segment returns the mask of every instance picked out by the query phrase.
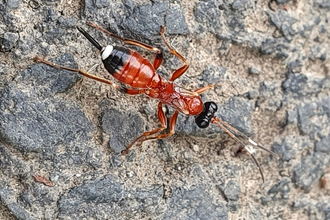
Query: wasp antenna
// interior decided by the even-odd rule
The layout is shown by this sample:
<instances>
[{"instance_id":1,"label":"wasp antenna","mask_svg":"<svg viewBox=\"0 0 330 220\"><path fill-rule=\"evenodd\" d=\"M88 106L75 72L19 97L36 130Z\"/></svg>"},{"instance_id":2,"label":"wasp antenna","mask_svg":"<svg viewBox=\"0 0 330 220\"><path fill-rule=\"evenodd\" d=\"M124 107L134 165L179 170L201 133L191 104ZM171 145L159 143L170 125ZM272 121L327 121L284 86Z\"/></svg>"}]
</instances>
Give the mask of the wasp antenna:
<instances>
[{"instance_id":1,"label":"wasp antenna","mask_svg":"<svg viewBox=\"0 0 330 220\"><path fill-rule=\"evenodd\" d=\"M275 157L277 159L279 159L279 155L278 155L270 150L269 150L266 148L254 142L253 140L249 139L248 139L250 143L263 150L269 153Z\"/></svg>"},{"instance_id":2,"label":"wasp antenna","mask_svg":"<svg viewBox=\"0 0 330 220\"><path fill-rule=\"evenodd\" d=\"M249 143L269 153L275 157L277 159L279 159L279 156L273 152L269 150L258 144L241 132L235 128L231 126L227 123L217 118L214 119L228 128L233 131L240 136L245 139L249 141Z\"/></svg>"},{"instance_id":3,"label":"wasp antenna","mask_svg":"<svg viewBox=\"0 0 330 220\"><path fill-rule=\"evenodd\" d=\"M234 131L235 133L242 134L241 132L231 126L227 123L214 116L211 122L212 123L217 125L222 129L235 140L243 146L251 156L254 162L258 168L262 178L264 184L264 177L263 172L256 158L254 157L253 152L248 146L244 144L242 140L240 140L237 136L233 134L230 130ZM250 139L249 138L249 142L254 145L259 147L262 149L266 149L262 147L261 147L254 142ZM244 134L243 135L246 137Z\"/></svg>"},{"instance_id":4,"label":"wasp antenna","mask_svg":"<svg viewBox=\"0 0 330 220\"><path fill-rule=\"evenodd\" d=\"M76 28L92 43L97 49L101 51L102 50L102 46L92 37L82 28L78 26Z\"/></svg>"},{"instance_id":5,"label":"wasp antenna","mask_svg":"<svg viewBox=\"0 0 330 220\"><path fill-rule=\"evenodd\" d=\"M251 156L254 162L258 168L262 178L264 184L265 181L262 169L257 160L252 153L253 152L250 153L247 147L248 146L245 146L245 150L246 148L247 150Z\"/></svg>"}]
</instances>

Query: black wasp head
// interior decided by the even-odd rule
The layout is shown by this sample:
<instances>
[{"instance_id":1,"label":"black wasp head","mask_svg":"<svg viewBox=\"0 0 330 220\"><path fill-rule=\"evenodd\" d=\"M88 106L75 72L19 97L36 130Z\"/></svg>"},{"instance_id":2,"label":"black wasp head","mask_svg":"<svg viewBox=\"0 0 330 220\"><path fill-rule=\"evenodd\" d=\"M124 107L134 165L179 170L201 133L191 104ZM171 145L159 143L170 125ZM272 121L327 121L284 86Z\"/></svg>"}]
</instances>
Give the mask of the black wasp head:
<instances>
[{"instance_id":1,"label":"black wasp head","mask_svg":"<svg viewBox=\"0 0 330 220\"><path fill-rule=\"evenodd\" d=\"M204 128L208 127L214 115L217 110L217 105L213 102L206 102L205 101L203 110L195 119L195 121L199 128Z\"/></svg>"}]
</instances>

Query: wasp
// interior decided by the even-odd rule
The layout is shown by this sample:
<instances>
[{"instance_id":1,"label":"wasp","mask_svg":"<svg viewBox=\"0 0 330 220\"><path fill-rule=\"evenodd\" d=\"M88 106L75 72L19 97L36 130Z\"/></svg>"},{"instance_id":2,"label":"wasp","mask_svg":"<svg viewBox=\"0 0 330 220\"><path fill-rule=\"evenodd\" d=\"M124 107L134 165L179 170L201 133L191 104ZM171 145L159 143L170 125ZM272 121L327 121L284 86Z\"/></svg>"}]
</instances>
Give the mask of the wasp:
<instances>
[{"instance_id":1,"label":"wasp","mask_svg":"<svg viewBox=\"0 0 330 220\"><path fill-rule=\"evenodd\" d=\"M118 85L107 79L93 75L82 69L74 69L52 63L42 58L38 57L33 58L35 62L43 63L53 67L75 72L92 79L107 84L124 93L131 95L145 94L151 98L159 99L157 115L161 126L153 130L145 132L133 140L122 153L127 154L132 146L137 142L138 147L146 140L167 138L175 133L175 125L179 113L195 117L195 121L198 127L203 128L208 127L210 123L218 126L233 138L248 152L259 169L263 181L264 183L264 176L261 168L252 151L246 142L260 148L276 156L273 152L259 145L244 134L224 121L215 116L218 106L212 101L203 103L200 94L215 87L219 84L209 85L190 91L175 83L174 80L183 75L188 70L189 66L185 58L168 43L164 35L165 29L162 25L160 29L160 35L164 43L171 53L182 61L185 64L173 72L171 78L167 80L160 76L157 71L163 60L163 54L161 50L138 41L120 37L89 21L88 25L108 35L121 41L126 45L131 45L140 47L153 52L156 54L153 64L138 53L133 50L124 47L109 45L103 47L89 34L82 27L77 27L78 31L82 33L99 51L105 68L110 74L122 84ZM167 120L162 107L164 103L176 109L169 122L169 133L159 133L167 127Z\"/></svg>"}]
</instances>

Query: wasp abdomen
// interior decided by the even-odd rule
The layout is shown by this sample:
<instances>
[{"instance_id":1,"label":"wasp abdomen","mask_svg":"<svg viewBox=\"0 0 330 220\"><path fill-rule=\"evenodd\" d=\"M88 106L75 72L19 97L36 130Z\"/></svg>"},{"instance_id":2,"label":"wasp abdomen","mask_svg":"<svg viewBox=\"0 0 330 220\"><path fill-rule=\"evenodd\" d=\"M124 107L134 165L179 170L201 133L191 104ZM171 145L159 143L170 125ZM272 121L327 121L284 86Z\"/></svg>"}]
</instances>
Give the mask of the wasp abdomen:
<instances>
[{"instance_id":1,"label":"wasp abdomen","mask_svg":"<svg viewBox=\"0 0 330 220\"><path fill-rule=\"evenodd\" d=\"M151 85L157 84L160 80L160 76L154 72L155 70L149 61L142 57L141 55L134 51L130 50L126 48L120 47L115 46L108 57L105 59L103 61L105 67L108 71L111 74L118 80L123 83L124 83L136 88L145 88L152 87Z\"/></svg>"},{"instance_id":2,"label":"wasp abdomen","mask_svg":"<svg viewBox=\"0 0 330 220\"><path fill-rule=\"evenodd\" d=\"M130 59L131 55L131 51L129 49L121 47L114 46L110 54L102 60L104 64L105 67L110 74L113 75L121 72L126 64ZM105 53L106 51L102 52Z\"/></svg>"}]
</instances>

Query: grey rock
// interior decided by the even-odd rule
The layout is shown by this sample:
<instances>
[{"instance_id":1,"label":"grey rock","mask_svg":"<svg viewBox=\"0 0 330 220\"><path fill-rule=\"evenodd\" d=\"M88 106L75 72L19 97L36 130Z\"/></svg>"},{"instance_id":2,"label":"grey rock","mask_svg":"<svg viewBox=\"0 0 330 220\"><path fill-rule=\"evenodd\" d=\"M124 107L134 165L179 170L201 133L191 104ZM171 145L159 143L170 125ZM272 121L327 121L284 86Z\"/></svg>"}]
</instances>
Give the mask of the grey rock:
<instances>
[{"instance_id":1,"label":"grey rock","mask_svg":"<svg viewBox=\"0 0 330 220\"><path fill-rule=\"evenodd\" d=\"M102 128L104 132L110 136L109 146L113 149L115 153L119 153L125 149L134 139L143 133L144 123L143 119L137 114L132 112L127 114L117 110L117 109L112 108L106 110L102 112L101 123Z\"/></svg>"},{"instance_id":2,"label":"grey rock","mask_svg":"<svg viewBox=\"0 0 330 220\"><path fill-rule=\"evenodd\" d=\"M195 17L196 21L200 24L196 30L199 34L200 33L207 31L216 35L218 39L225 40L229 40L237 43L248 42L255 47L261 43L259 38L254 38L246 31L244 19L244 15L243 11L251 5L248 1L237 1L234 5L240 13L236 13L233 9L231 5L220 2L210 0L208 1L202 1L198 2L195 11Z\"/></svg>"},{"instance_id":3,"label":"grey rock","mask_svg":"<svg viewBox=\"0 0 330 220\"><path fill-rule=\"evenodd\" d=\"M293 0L276 0L277 4L285 4Z\"/></svg>"},{"instance_id":4,"label":"grey rock","mask_svg":"<svg viewBox=\"0 0 330 220\"><path fill-rule=\"evenodd\" d=\"M330 153L330 135L326 137L321 139L321 141L317 142L315 147L315 151L318 152L326 153Z\"/></svg>"},{"instance_id":5,"label":"grey rock","mask_svg":"<svg viewBox=\"0 0 330 220\"><path fill-rule=\"evenodd\" d=\"M39 183L34 183L29 187L30 188L22 191L20 198L19 196L18 202L25 205L24 207L28 210L31 210L30 206L35 207L40 207L44 208L53 204L58 199L56 194L52 192L52 188L46 187L43 184Z\"/></svg>"},{"instance_id":6,"label":"grey rock","mask_svg":"<svg viewBox=\"0 0 330 220\"><path fill-rule=\"evenodd\" d=\"M287 79L282 83L282 87L284 91L287 98L290 99L295 98L304 99L308 100L309 98L310 97L321 92L323 88L327 87L326 86L327 80L323 78L319 78L307 77L303 74L297 73L291 73L287 75Z\"/></svg>"},{"instance_id":7,"label":"grey rock","mask_svg":"<svg viewBox=\"0 0 330 220\"><path fill-rule=\"evenodd\" d=\"M253 99L257 98L259 94L258 91L252 90L254 91L249 91L247 94L247 98L251 100L252 99Z\"/></svg>"},{"instance_id":8,"label":"grey rock","mask_svg":"<svg viewBox=\"0 0 330 220\"><path fill-rule=\"evenodd\" d=\"M106 0L96 0L95 3L96 8L106 8L110 6L110 2Z\"/></svg>"},{"instance_id":9,"label":"grey rock","mask_svg":"<svg viewBox=\"0 0 330 220\"><path fill-rule=\"evenodd\" d=\"M293 93L302 94L302 91L306 86L308 78L305 75L301 74L290 74L286 77L288 78L283 82L282 86L285 92L291 92Z\"/></svg>"},{"instance_id":10,"label":"grey rock","mask_svg":"<svg viewBox=\"0 0 330 220\"><path fill-rule=\"evenodd\" d=\"M0 75L4 75L8 72L9 68L9 66L5 64L0 64Z\"/></svg>"},{"instance_id":11,"label":"grey rock","mask_svg":"<svg viewBox=\"0 0 330 220\"><path fill-rule=\"evenodd\" d=\"M275 81L264 81L260 83L259 92L259 96L256 105L264 109L275 112L282 108L282 104L283 96L277 85L278 83Z\"/></svg>"},{"instance_id":12,"label":"grey rock","mask_svg":"<svg viewBox=\"0 0 330 220\"><path fill-rule=\"evenodd\" d=\"M81 75L72 72L51 67L45 64L41 63L39 64L35 64L31 66L27 69L22 72L18 77L21 80L28 83L34 87L34 90L37 94L46 98L50 96L68 91L77 81L81 79ZM60 65L62 65L70 68L77 69L78 67L71 54L64 54L59 57L51 60L50 61Z\"/></svg>"},{"instance_id":13,"label":"grey rock","mask_svg":"<svg viewBox=\"0 0 330 220\"><path fill-rule=\"evenodd\" d=\"M259 92L260 95L266 97L270 97L274 95L275 95L276 86L275 86L274 82L264 81L260 83Z\"/></svg>"},{"instance_id":14,"label":"grey rock","mask_svg":"<svg viewBox=\"0 0 330 220\"><path fill-rule=\"evenodd\" d=\"M318 152L316 152L311 155L309 155L303 158L302 161L293 168L293 182L294 182L296 186L300 187L306 191L308 192L317 182L324 173L324 171L330 164L330 159L327 154L322 153Z\"/></svg>"},{"instance_id":15,"label":"grey rock","mask_svg":"<svg viewBox=\"0 0 330 220\"><path fill-rule=\"evenodd\" d=\"M316 5L320 8L322 9L326 9L330 8L330 1L328 0L314 0L314 5Z\"/></svg>"},{"instance_id":16,"label":"grey rock","mask_svg":"<svg viewBox=\"0 0 330 220\"><path fill-rule=\"evenodd\" d=\"M31 168L26 162L22 161L15 156L11 154L11 153L5 146L0 143L0 164L1 172L5 175L9 177L21 176L21 178L25 178L30 174L31 170Z\"/></svg>"},{"instance_id":17,"label":"grey rock","mask_svg":"<svg viewBox=\"0 0 330 220\"><path fill-rule=\"evenodd\" d=\"M228 211L235 213L236 212L242 207L240 203L233 201L228 201L226 205L228 209Z\"/></svg>"},{"instance_id":18,"label":"grey rock","mask_svg":"<svg viewBox=\"0 0 330 220\"><path fill-rule=\"evenodd\" d=\"M288 178L284 178L273 186L272 187L267 193L272 199L272 201L278 201L276 200L284 201L285 204L289 199L289 195L291 188L291 180Z\"/></svg>"},{"instance_id":19,"label":"grey rock","mask_svg":"<svg viewBox=\"0 0 330 220\"><path fill-rule=\"evenodd\" d=\"M125 190L124 184L119 181L117 177L111 175L107 175L100 179L96 179L80 186L75 187L61 197L59 201L59 218L64 219L71 218L75 219L80 218L92 218L96 217L101 218L107 218L111 215L111 218L120 218L124 213L128 218L134 216L140 212L144 212L146 216L152 217L158 214L153 211L162 198L163 192L162 187L158 185L149 186L149 189L135 189Z\"/></svg>"},{"instance_id":20,"label":"grey rock","mask_svg":"<svg viewBox=\"0 0 330 220\"><path fill-rule=\"evenodd\" d=\"M224 168L226 172L226 176L227 174L229 178L234 178L238 176L239 174L239 170L240 170L238 165L234 164L232 165L226 165Z\"/></svg>"},{"instance_id":21,"label":"grey rock","mask_svg":"<svg viewBox=\"0 0 330 220\"><path fill-rule=\"evenodd\" d=\"M328 203L326 202L318 202L317 200L309 199L297 199L297 200L293 202L292 207L293 211L296 211L302 209L305 214L309 216L310 219L328 219L329 215L329 212L330 208Z\"/></svg>"},{"instance_id":22,"label":"grey rock","mask_svg":"<svg viewBox=\"0 0 330 220\"><path fill-rule=\"evenodd\" d=\"M172 5L166 13L165 20L166 28L166 32L169 34L180 34L184 35L189 34L189 31L188 26L185 20L184 13L182 8L174 7Z\"/></svg>"},{"instance_id":23,"label":"grey rock","mask_svg":"<svg viewBox=\"0 0 330 220\"><path fill-rule=\"evenodd\" d=\"M264 210L258 206L251 208L249 212L249 219L257 220L261 220L264 219L263 215L261 210Z\"/></svg>"},{"instance_id":24,"label":"grey rock","mask_svg":"<svg viewBox=\"0 0 330 220\"><path fill-rule=\"evenodd\" d=\"M50 3L55 2L59 2L61 0L41 0L46 3L46 4L50 2Z\"/></svg>"},{"instance_id":25,"label":"grey rock","mask_svg":"<svg viewBox=\"0 0 330 220\"><path fill-rule=\"evenodd\" d=\"M210 84L214 84L220 81L220 80L224 75L227 69L228 68L224 67L214 66L209 64L205 69L199 76L199 80L206 82Z\"/></svg>"},{"instance_id":26,"label":"grey rock","mask_svg":"<svg viewBox=\"0 0 330 220\"><path fill-rule=\"evenodd\" d=\"M9 82L0 92L1 101L0 104L0 131L4 139L15 148L23 153L30 152L38 152L44 149L52 150L57 144L64 143L68 144L73 140L77 140L86 141L87 135L92 128L90 121L85 116L81 110L76 106L68 101L64 101L52 97L55 93L65 91L75 81L72 73L68 74L68 78L57 78L56 73L44 71L46 70L50 71L49 67L46 68L43 64L36 64L29 69L21 72L16 77L16 83ZM17 82L24 82L24 88L29 88L31 89L22 91L18 85L17 87ZM55 74L52 81L52 74ZM63 79L73 79L66 81ZM4 112L10 112L9 114Z\"/></svg>"},{"instance_id":27,"label":"grey rock","mask_svg":"<svg viewBox=\"0 0 330 220\"><path fill-rule=\"evenodd\" d=\"M216 113L217 116L228 123L234 127L247 135L252 135L253 131L252 129L251 118L252 113L254 109L254 107L253 102L247 101L248 100L241 98L236 97L232 98L226 103L224 105L218 106L218 113Z\"/></svg>"},{"instance_id":28,"label":"grey rock","mask_svg":"<svg viewBox=\"0 0 330 220\"><path fill-rule=\"evenodd\" d=\"M76 24L77 22L75 18L69 17L60 16L58 19L57 23L58 23L60 27L67 28L72 28L76 27Z\"/></svg>"},{"instance_id":29,"label":"grey rock","mask_svg":"<svg viewBox=\"0 0 330 220\"><path fill-rule=\"evenodd\" d=\"M223 186L218 186L218 187L222 192L227 201L238 201L240 194L240 188L238 182L234 180L230 180L226 185L227 186L221 187Z\"/></svg>"},{"instance_id":30,"label":"grey rock","mask_svg":"<svg viewBox=\"0 0 330 220\"><path fill-rule=\"evenodd\" d=\"M54 167L56 170L71 169L74 167L86 166L90 169L96 169L101 167L104 160L103 153L100 148L94 146L90 147L88 142L86 143L87 140L84 142L84 139L75 139L77 142L76 146L68 147L66 148L64 153L58 153L57 151L59 147L55 147L45 152L43 152L42 157L50 160L54 163Z\"/></svg>"},{"instance_id":31,"label":"grey rock","mask_svg":"<svg viewBox=\"0 0 330 220\"><path fill-rule=\"evenodd\" d=\"M287 64L288 69L294 73L296 72L293 70L298 69L299 73L301 70L302 65L303 67L303 61L299 59L295 59L297 60L292 61Z\"/></svg>"},{"instance_id":32,"label":"grey rock","mask_svg":"<svg viewBox=\"0 0 330 220\"><path fill-rule=\"evenodd\" d=\"M7 6L12 9L14 9L18 8L21 2L21 0L8 0L7 2Z\"/></svg>"},{"instance_id":33,"label":"grey rock","mask_svg":"<svg viewBox=\"0 0 330 220\"><path fill-rule=\"evenodd\" d=\"M329 203L325 202L320 202L316 205L318 210L318 211L322 212L324 215L325 219L329 219L330 217L330 207Z\"/></svg>"},{"instance_id":34,"label":"grey rock","mask_svg":"<svg viewBox=\"0 0 330 220\"><path fill-rule=\"evenodd\" d=\"M329 121L330 113L329 115L330 109L330 98L328 97L319 102L311 102L299 104L297 105L298 119L298 127L302 134L308 134L313 141L316 137L318 137L322 138L330 135L330 132L328 128L329 127L327 122L325 121ZM320 119L324 117L328 120Z\"/></svg>"},{"instance_id":35,"label":"grey rock","mask_svg":"<svg viewBox=\"0 0 330 220\"><path fill-rule=\"evenodd\" d=\"M195 11L195 15L196 21L204 25L212 31L210 32L216 33L216 31L215 30L222 27L222 24L219 18L221 17L221 12L214 1L210 1L204 2L205 1L201 1L197 3L197 6Z\"/></svg>"},{"instance_id":36,"label":"grey rock","mask_svg":"<svg viewBox=\"0 0 330 220\"><path fill-rule=\"evenodd\" d=\"M10 90L3 90L0 95L2 99L0 117L1 121L0 130L3 136L7 142L12 144L15 148L23 153L30 152L34 152L53 147L60 143L69 143L79 137L82 140L86 140L87 133L91 130L92 126L80 109L69 103L61 101L47 100L40 102L34 101L36 97L32 97L25 94L12 85ZM4 110L11 110L15 111L14 114L4 114ZM51 107L54 111L49 111ZM15 108L11 108L13 104Z\"/></svg>"},{"instance_id":37,"label":"grey rock","mask_svg":"<svg viewBox=\"0 0 330 220\"><path fill-rule=\"evenodd\" d=\"M291 15L285 10L279 10L278 12L272 13L268 13L270 20L282 33L287 40L292 40L292 38L296 33L296 32L292 27L292 25L298 21L296 18Z\"/></svg>"},{"instance_id":38,"label":"grey rock","mask_svg":"<svg viewBox=\"0 0 330 220\"><path fill-rule=\"evenodd\" d=\"M157 37L159 34L160 26L163 25L164 27L164 17L168 8L168 3L156 3L152 4L137 6L133 9L133 13L128 17L124 19L121 25L124 29L131 30L132 34L141 36L147 39L149 39L156 35Z\"/></svg>"},{"instance_id":39,"label":"grey rock","mask_svg":"<svg viewBox=\"0 0 330 220\"><path fill-rule=\"evenodd\" d=\"M232 3L232 7L234 10L245 9L246 9L248 5L248 1L246 0L236 0Z\"/></svg>"},{"instance_id":40,"label":"grey rock","mask_svg":"<svg viewBox=\"0 0 330 220\"><path fill-rule=\"evenodd\" d=\"M319 59L322 61L325 61L327 58L326 45L322 44L316 44L318 45L314 45L310 47L310 53L308 58L312 60Z\"/></svg>"},{"instance_id":41,"label":"grey rock","mask_svg":"<svg viewBox=\"0 0 330 220\"><path fill-rule=\"evenodd\" d=\"M298 122L297 121L297 111L293 110L287 110L286 113L286 125L294 123Z\"/></svg>"},{"instance_id":42,"label":"grey rock","mask_svg":"<svg viewBox=\"0 0 330 220\"><path fill-rule=\"evenodd\" d=\"M270 55L272 54L279 58L285 58L289 57L290 52L291 48L290 48L289 44L282 39L277 39L277 40L270 38L263 40L262 44L260 48L260 52L265 55Z\"/></svg>"},{"instance_id":43,"label":"grey rock","mask_svg":"<svg viewBox=\"0 0 330 220\"><path fill-rule=\"evenodd\" d=\"M272 151L278 155L281 155L281 159L284 161L290 161L290 160L295 158L296 152L296 151L292 142L295 142L291 140L293 139L292 138L288 138L290 137L283 139L281 144L277 143L275 143L272 147Z\"/></svg>"},{"instance_id":44,"label":"grey rock","mask_svg":"<svg viewBox=\"0 0 330 220\"><path fill-rule=\"evenodd\" d=\"M13 196L14 195L13 190L11 187L5 185L8 185L2 182L1 181L0 194L0 198L2 203L7 206L7 207L10 211L15 217L16 219L23 220L34 220L37 218L35 218L20 205L16 202Z\"/></svg>"},{"instance_id":45,"label":"grey rock","mask_svg":"<svg viewBox=\"0 0 330 220\"><path fill-rule=\"evenodd\" d=\"M0 76L3 75L7 74L7 73L10 68L8 65L4 64L0 64Z\"/></svg>"},{"instance_id":46,"label":"grey rock","mask_svg":"<svg viewBox=\"0 0 330 220\"><path fill-rule=\"evenodd\" d=\"M16 46L19 39L19 35L17 33L7 32L6 32L3 37L2 41L1 50L7 52L11 50Z\"/></svg>"},{"instance_id":47,"label":"grey rock","mask_svg":"<svg viewBox=\"0 0 330 220\"><path fill-rule=\"evenodd\" d=\"M302 199L298 200L300 199L297 200L292 203L292 207L293 211L296 211L301 209L309 205L310 203L310 201Z\"/></svg>"},{"instance_id":48,"label":"grey rock","mask_svg":"<svg viewBox=\"0 0 330 220\"><path fill-rule=\"evenodd\" d=\"M44 31L44 35L43 38L48 44L52 44L55 45L60 44L65 45L68 39L67 36L67 30L58 26L56 25L58 24L52 24L56 22L57 21L47 24L47 25ZM21 44L26 44L29 46L24 46L26 47L30 47L30 48L32 47L28 45L30 43L25 41Z\"/></svg>"},{"instance_id":49,"label":"grey rock","mask_svg":"<svg viewBox=\"0 0 330 220\"><path fill-rule=\"evenodd\" d=\"M56 21L56 20L58 17L54 9L50 8L47 10L46 19L47 22Z\"/></svg>"},{"instance_id":50,"label":"grey rock","mask_svg":"<svg viewBox=\"0 0 330 220\"><path fill-rule=\"evenodd\" d=\"M109 159L109 166L114 168L116 167L120 167L122 164L122 160L119 154L116 154L112 155Z\"/></svg>"},{"instance_id":51,"label":"grey rock","mask_svg":"<svg viewBox=\"0 0 330 220\"><path fill-rule=\"evenodd\" d=\"M227 208L221 203L216 204L212 203L213 199L206 191L202 186L197 186L190 189L176 188L172 189L172 196L168 199L169 209L164 215L161 219L165 220L172 219L176 219L179 217L182 219L201 219L205 220L210 219L224 219L224 220L228 219Z\"/></svg>"},{"instance_id":52,"label":"grey rock","mask_svg":"<svg viewBox=\"0 0 330 220\"><path fill-rule=\"evenodd\" d=\"M257 75L260 74L260 70L255 67L250 67L249 70L249 74L253 75Z\"/></svg>"}]
</instances>

